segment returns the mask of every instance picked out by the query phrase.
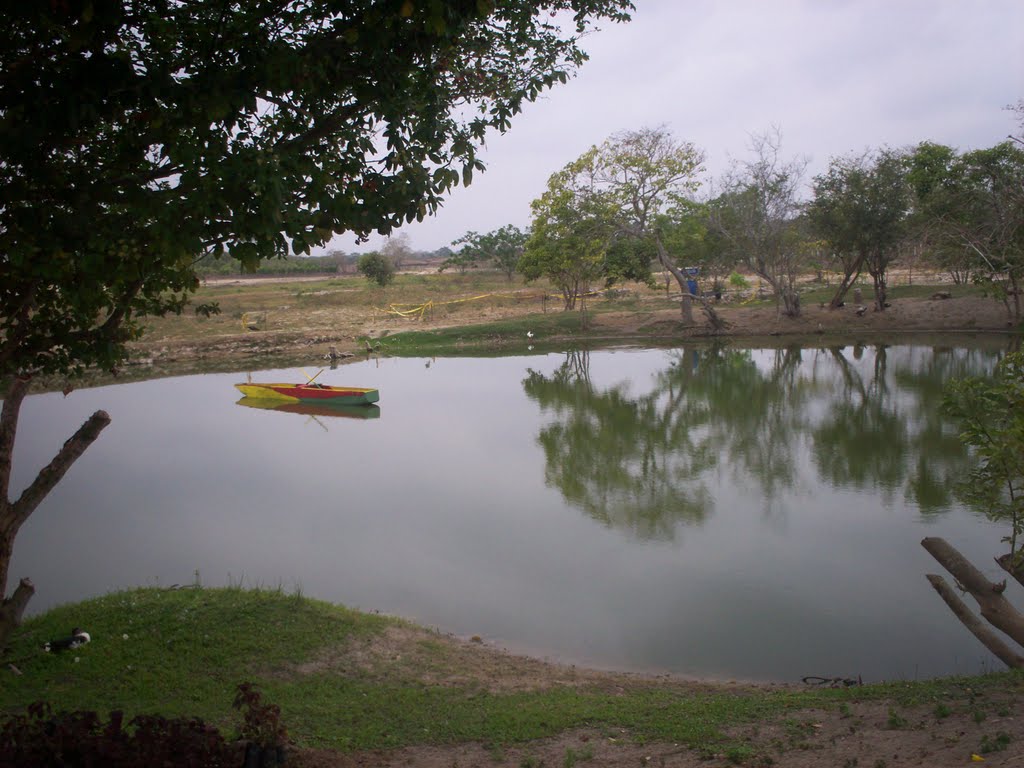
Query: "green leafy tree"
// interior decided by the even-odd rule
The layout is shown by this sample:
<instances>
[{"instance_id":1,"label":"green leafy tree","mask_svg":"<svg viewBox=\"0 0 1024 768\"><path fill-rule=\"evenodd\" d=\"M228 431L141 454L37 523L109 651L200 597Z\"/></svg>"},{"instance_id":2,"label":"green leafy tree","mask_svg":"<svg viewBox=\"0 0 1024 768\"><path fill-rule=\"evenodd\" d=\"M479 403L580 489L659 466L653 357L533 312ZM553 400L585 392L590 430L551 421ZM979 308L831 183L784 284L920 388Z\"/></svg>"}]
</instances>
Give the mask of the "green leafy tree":
<instances>
[{"instance_id":1,"label":"green leafy tree","mask_svg":"<svg viewBox=\"0 0 1024 768\"><path fill-rule=\"evenodd\" d=\"M237 3L106 0L8 4L0 37L0 373L10 383L0 423L0 600L4 594L13 537L30 512L74 459L74 451L61 453L29 495L10 503L6 493L19 408L34 375L76 373L91 365L113 368L126 357L126 343L140 333L139 317L182 311L198 283L193 264L205 254L232 258L251 270L263 259L307 252L340 232L362 238L432 214L452 188L483 168L477 153L489 131L504 132L523 105L569 77L586 58L578 41L598 20L627 21L628 0L423 0L323 0ZM0 643L18 618L32 590L29 582L2 605Z\"/></svg>"},{"instance_id":2,"label":"green leafy tree","mask_svg":"<svg viewBox=\"0 0 1024 768\"><path fill-rule=\"evenodd\" d=\"M512 225L507 225L482 235L472 230L451 244L459 247L458 251L443 262L438 271L453 267L464 273L469 268L488 263L502 271L510 281L515 274L529 234Z\"/></svg>"},{"instance_id":3,"label":"green leafy tree","mask_svg":"<svg viewBox=\"0 0 1024 768\"><path fill-rule=\"evenodd\" d=\"M956 284L965 284L970 282L978 265L976 254L957 237L950 221L957 206L954 181L954 167L959 161L959 153L951 147L922 141L907 156L908 171L907 178L912 191L914 204L911 220L912 234L937 267L947 272Z\"/></svg>"},{"instance_id":4,"label":"green leafy tree","mask_svg":"<svg viewBox=\"0 0 1024 768\"><path fill-rule=\"evenodd\" d=\"M546 276L561 292L566 310L574 310L579 299L584 298L596 282L609 276L607 256L614 232L608 220L590 207L588 201L576 195L573 187L578 171L578 161L549 177L547 191L531 203L533 214L532 230L517 268L529 282ZM585 302L581 307L586 324Z\"/></svg>"},{"instance_id":5,"label":"green leafy tree","mask_svg":"<svg viewBox=\"0 0 1024 768\"><path fill-rule=\"evenodd\" d=\"M652 288L656 286L651 268L657 257L656 246L651 239L640 239L620 236L613 239L606 254L607 273L605 279L605 285L609 287L619 282L632 281L643 283Z\"/></svg>"},{"instance_id":6,"label":"green leafy tree","mask_svg":"<svg viewBox=\"0 0 1024 768\"><path fill-rule=\"evenodd\" d=\"M946 253L952 253L976 281L985 284L996 298L1004 303L1010 316L1018 320L1022 317L1021 293L1024 288L1024 149L1012 138L993 147L960 154L948 148L930 144L920 144L910 156L910 178L916 197L920 224Z\"/></svg>"},{"instance_id":7,"label":"green leafy tree","mask_svg":"<svg viewBox=\"0 0 1024 768\"><path fill-rule=\"evenodd\" d=\"M710 204L684 200L673 206L662 220L661 225L662 238L668 251L686 258L686 266L700 268L699 278L702 282L709 285L713 293L718 294L724 290L727 276L734 270L737 260L728 243L711 224Z\"/></svg>"},{"instance_id":8,"label":"green leafy tree","mask_svg":"<svg viewBox=\"0 0 1024 768\"><path fill-rule=\"evenodd\" d=\"M589 186L582 187L581 192L601 200L620 235L648 241L653 246L658 263L675 278L680 290L680 309L684 321L693 322L692 303L698 300L712 328L721 330L724 324L709 304L690 293L689 278L680 260L692 261L695 249L676 250L669 247L670 243L678 249L685 243L694 241L670 236L667 231L673 229L671 213L686 209L700 184L698 175L703 169L703 153L690 142L677 140L666 127L623 132L613 136L592 152L594 169ZM678 236L678 222L675 227Z\"/></svg>"},{"instance_id":9,"label":"green leafy tree","mask_svg":"<svg viewBox=\"0 0 1024 768\"><path fill-rule=\"evenodd\" d=\"M886 274L889 265L898 254L906 236L911 208L911 191L907 179L905 156L901 153L890 150L882 150L873 155L832 159L827 172L814 178L814 197L807 209L807 216L814 231L830 245L843 267L843 278L830 303L831 308L840 307L846 293L865 268L872 275L875 292L875 308L881 312L887 305Z\"/></svg>"},{"instance_id":10,"label":"green leafy tree","mask_svg":"<svg viewBox=\"0 0 1024 768\"><path fill-rule=\"evenodd\" d=\"M703 154L690 143L676 140L664 127L654 129L646 128L614 135L599 147L593 147L563 169L559 178L560 190L579 219L615 238L630 238L641 241L651 248L659 263L676 279L681 291L681 311L684 321L692 322L692 303L695 298L690 292L687 275L667 246L665 232L668 210L684 205L699 186L697 175L702 170ZM717 329L725 326L709 304L701 302L710 324Z\"/></svg>"},{"instance_id":11,"label":"green leafy tree","mask_svg":"<svg viewBox=\"0 0 1024 768\"><path fill-rule=\"evenodd\" d=\"M480 266L481 254L475 244L481 236L476 231L470 231L450 244L457 249L444 260L438 268L438 272L443 272L448 269L455 269L461 274L465 274L468 269Z\"/></svg>"},{"instance_id":12,"label":"green leafy tree","mask_svg":"<svg viewBox=\"0 0 1024 768\"><path fill-rule=\"evenodd\" d=\"M494 266L505 274L510 282L517 271L518 264L524 250L528 233L512 225L506 225L483 236L479 245L485 259L489 260Z\"/></svg>"},{"instance_id":13,"label":"green leafy tree","mask_svg":"<svg viewBox=\"0 0 1024 768\"><path fill-rule=\"evenodd\" d=\"M384 288L393 282L395 275L395 268L390 259L381 253L377 252L373 252L362 255L357 262L357 271L370 281Z\"/></svg>"},{"instance_id":14,"label":"green leafy tree","mask_svg":"<svg viewBox=\"0 0 1024 768\"><path fill-rule=\"evenodd\" d=\"M970 378L955 380L949 385L943 405L946 412L958 420L961 428L960 439L975 452L978 464L965 481L957 486L958 493L966 502L983 510L992 519L1009 523L1010 531L1006 539L1010 548L1009 559L1003 561L1015 575L1022 573L1022 550L1019 540L1024 531L1024 352L1015 352L1008 355L998 364L992 379Z\"/></svg>"},{"instance_id":15,"label":"green leafy tree","mask_svg":"<svg viewBox=\"0 0 1024 768\"><path fill-rule=\"evenodd\" d=\"M1024 150L1009 140L990 148L964 153L954 171L955 175L954 190L956 208L948 220L953 235L976 255L980 268L977 273L992 291L994 296L1005 304L1010 315L1018 321L1022 318L1021 294L1024 289Z\"/></svg>"}]
</instances>

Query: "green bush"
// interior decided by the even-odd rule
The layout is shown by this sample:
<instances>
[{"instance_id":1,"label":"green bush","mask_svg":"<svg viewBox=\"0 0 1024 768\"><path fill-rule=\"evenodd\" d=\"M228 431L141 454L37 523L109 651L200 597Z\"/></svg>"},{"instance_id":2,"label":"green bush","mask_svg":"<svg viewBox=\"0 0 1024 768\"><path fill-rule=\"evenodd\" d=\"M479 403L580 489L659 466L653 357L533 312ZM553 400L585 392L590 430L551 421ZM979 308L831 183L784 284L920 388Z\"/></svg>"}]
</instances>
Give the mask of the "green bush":
<instances>
[{"instance_id":1,"label":"green bush","mask_svg":"<svg viewBox=\"0 0 1024 768\"><path fill-rule=\"evenodd\" d=\"M371 252L360 257L357 263L357 270L369 280L384 288L394 280L395 269L391 261L385 256L377 252Z\"/></svg>"}]
</instances>

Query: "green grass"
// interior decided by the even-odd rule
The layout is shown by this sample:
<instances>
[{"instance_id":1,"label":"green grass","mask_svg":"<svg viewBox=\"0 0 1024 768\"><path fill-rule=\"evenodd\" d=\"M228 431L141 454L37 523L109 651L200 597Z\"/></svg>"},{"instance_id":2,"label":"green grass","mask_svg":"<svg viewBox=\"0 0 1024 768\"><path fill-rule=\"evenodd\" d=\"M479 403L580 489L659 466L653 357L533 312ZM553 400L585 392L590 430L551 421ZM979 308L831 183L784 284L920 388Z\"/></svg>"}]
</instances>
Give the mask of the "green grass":
<instances>
[{"instance_id":1,"label":"green grass","mask_svg":"<svg viewBox=\"0 0 1024 768\"><path fill-rule=\"evenodd\" d=\"M636 739L670 741L703 750L743 750L724 736L729 727L754 721L780 720L809 707L835 707L860 699L884 698L897 706L947 701L1019 684L1019 677L1005 675L960 682L950 680L826 691L776 690L734 692L691 688L683 684L638 682L624 690L560 685L533 692L494 693L477 684L458 686L428 685L405 665L381 674L346 663L346 649L352 641L367 641L400 621L274 591L188 588L176 590L145 589L118 593L78 604L59 607L26 622L16 635L8 658L23 674L0 674L0 702L6 711L16 711L33 701L46 700L63 708L186 716L200 716L231 734L239 721L230 705L238 682L257 682L267 702L281 705L285 725L298 745L346 749L370 749L470 741L500 745L520 743L577 727L624 728ZM38 649L47 638L62 636L75 624L90 632L94 640L84 648L60 654L44 654ZM439 659L450 650L445 642L418 644ZM297 665L324 657L333 660L300 674Z\"/></svg>"},{"instance_id":2,"label":"green grass","mask_svg":"<svg viewBox=\"0 0 1024 768\"><path fill-rule=\"evenodd\" d=\"M504 355L511 349L542 345L548 338L557 337L563 342L566 337L581 333L580 320L578 313L552 312L475 325L426 331L409 331L386 336L377 340L390 355L419 355L442 350L449 354L464 350L476 355L499 350Z\"/></svg>"}]
</instances>

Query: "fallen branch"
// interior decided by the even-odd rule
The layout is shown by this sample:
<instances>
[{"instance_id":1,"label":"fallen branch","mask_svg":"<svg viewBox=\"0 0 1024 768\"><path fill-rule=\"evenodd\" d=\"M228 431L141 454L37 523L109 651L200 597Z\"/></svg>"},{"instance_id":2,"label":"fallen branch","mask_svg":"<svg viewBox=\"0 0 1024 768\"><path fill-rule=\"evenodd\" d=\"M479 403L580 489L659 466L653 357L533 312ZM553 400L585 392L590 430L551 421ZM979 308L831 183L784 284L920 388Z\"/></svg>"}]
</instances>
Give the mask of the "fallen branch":
<instances>
[{"instance_id":1,"label":"fallen branch","mask_svg":"<svg viewBox=\"0 0 1024 768\"><path fill-rule=\"evenodd\" d=\"M964 588L978 602L982 617L995 627L1008 635L1016 642L1024 647L1024 618L1002 594L1006 583L995 584L989 580L960 553L942 538L927 538L922 541L922 545Z\"/></svg>"},{"instance_id":2,"label":"fallen branch","mask_svg":"<svg viewBox=\"0 0 1024 768\"><path fill-rule=\"evenodd\" d=\"M928 574L926 577L938 593L957 617L974 636L999 659L1012 668L1024 668L1024 657L1017 653L1008 645L987 625L978 618L940 575Z\"/></svg>"}]
</instances>

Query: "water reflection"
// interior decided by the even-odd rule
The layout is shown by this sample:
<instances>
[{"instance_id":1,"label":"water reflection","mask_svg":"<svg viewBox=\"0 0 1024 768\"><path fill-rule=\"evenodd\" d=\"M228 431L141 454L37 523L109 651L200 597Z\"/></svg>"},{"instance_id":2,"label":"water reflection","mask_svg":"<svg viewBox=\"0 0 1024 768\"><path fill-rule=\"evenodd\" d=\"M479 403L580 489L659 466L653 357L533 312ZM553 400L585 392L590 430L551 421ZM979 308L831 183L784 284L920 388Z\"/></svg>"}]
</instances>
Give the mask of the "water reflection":
<instances>
[{"instance_id":1,"label":"water reflection","mask_svg":"<svg viewBox=\"0 0 1024 768\"><path fill-rule=\"evenodd\" d=\"M951 508L953 482L968 468L968 453L939 409L946 380L992 366L999 352L963 349L902 348L894 361L886 344L803 349L797 346L757 351L720 346L683 348L667 353L667 365L653 375L648 388L635 393L626 381L598 387L591 381L589 353L582 351L567 352L563 363L549 374L530 369L522 387L550 419L536 436L545 456L545 482L559 489L565 500L602 523L623 530L640 539L675 540L680 524L699 525L715 510L716 475L727 474L732 483L749 487L763 500L765 513L785 513L774 505L783 493L795 490L810 468L816 480L837 489L875 490L881 503L900 494L929 516Z\"/></svg>"},{"instance_id":2,"label":"water reflection","mask_svg":"<svg viewBox=\"0 0 1024 768\"><path fill-rule=\"evenodd\" d=\"M374 404L364 405L333 405L329 403L305 402L293 402L274 400L269 398L251 397L246 396L238 400L236 404L246 407L269 411L306 415L314 418L319 417L361 419L375 419L380 417L380 407Z\"/></svg>"},{"instance_id":3,"label":"water reflection","mask_svg":"<svg viewBox=\"0 0 1024 768\"><path fill-rule=\"evenodd\" d=\"M916 346L755 349L691 347L483 358L370 358L346 367L346 378L370 382L387 393L388 419L331 418L273 414L235 406L237 374L193 376L28 397L11 489L23 489L66 439L68 428L98 408L108 409L114 422L23 527L11 572L31 576L38 589L31 611L127 586L183 583L199 571L204 583L280 584L317 598L400 615L465 636L480 635L505 647L573 662L734 678L793 680L811 674L891 678L979 672L990 662L976 640L955 621L921 575L935 565L918 543L926 535L943 535L977 563L990 562L1004 530L949 498L944 485L967 461L937 406L947 377L989 371L1003 348L994 340L989 351ZM897 432L856 437L843 429L861 422ZM288 370L262 375L279 381L295 374Z\"/></svg>"},{"instance_id":4,"label":"water reflection","mask_svg":"<svg viewBox=\"0 0 1024 768\"><path fill-rule=\"evenodd\" d=\"M526 395L557 416L557 420L542 429L538 441L545 454L545 482L559 488L566 500L609 526L626 529L641 539L672 539L677 521L700 523L711 509L711 496L701 476L717 463L717 456L705 446L706 438L701 429L711 419L707 406L683 397L683 388L669 386L639 397L631 397L623 385L600 391L592 385L589 376L589 352L568 352L564 363L549 376L531 369L524 383Z\"/></svg>"}]
</instances>

